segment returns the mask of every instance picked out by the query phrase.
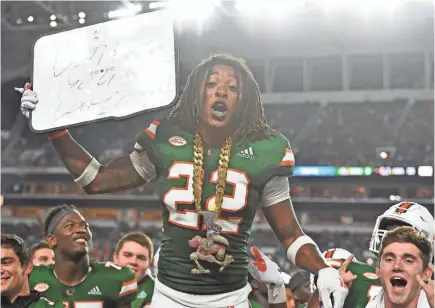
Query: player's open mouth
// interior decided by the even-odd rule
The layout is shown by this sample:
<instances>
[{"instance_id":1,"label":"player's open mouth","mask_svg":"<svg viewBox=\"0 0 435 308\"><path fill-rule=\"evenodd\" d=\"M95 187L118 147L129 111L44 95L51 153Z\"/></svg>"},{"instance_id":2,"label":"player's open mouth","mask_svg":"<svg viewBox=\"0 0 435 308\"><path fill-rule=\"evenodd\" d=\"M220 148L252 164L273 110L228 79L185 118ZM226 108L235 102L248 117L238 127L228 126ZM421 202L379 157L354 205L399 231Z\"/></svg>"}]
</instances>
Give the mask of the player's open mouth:
<instances>
[{"instance_id":1,"label":"player's open mouth","mask_svg":"<svg viewBox=\"0 0 435 308\"><path fill-rule=\"evenodd\" d=\"M224 119L227 114L228 109L225 103L221 101L218 101L214 103L211 108L212 108L212 114L215 119L221 121Z\"/></svg>"},{"instance_id":2,"label":"player's open mouth","mask_svg":"<svg viewBox=\"0 0 435 308\"><path fill-rule=\"evenodd\" d=\"M88 242L87 238L83 237L79 237L75 239L74 238L74 242L81 244L86 244Z\"/></svg>"},{"instance_id":3,"label":"player's open mouth","mask_svg":"<svg viewBox=\"0 0 435 308\"><path fill-rule=\"evenodd\" d=\"M398 293L403 292L407 284L407 280L401 277L397 276L393 276L390 280L391 283L394 291Z\"/></svg>"}]
</instances>

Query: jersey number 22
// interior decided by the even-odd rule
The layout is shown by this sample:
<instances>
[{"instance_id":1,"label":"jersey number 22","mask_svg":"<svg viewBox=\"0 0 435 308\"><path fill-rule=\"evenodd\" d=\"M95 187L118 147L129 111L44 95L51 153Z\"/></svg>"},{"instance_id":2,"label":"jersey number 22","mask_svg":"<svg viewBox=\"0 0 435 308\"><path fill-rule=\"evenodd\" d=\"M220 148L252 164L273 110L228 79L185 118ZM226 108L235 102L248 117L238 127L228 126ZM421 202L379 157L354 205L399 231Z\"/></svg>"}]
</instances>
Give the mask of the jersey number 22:
<instances>
[{"instance_id":1,"label":"jersey number 22","mask_svg":"<svg viewBox=\"0 0 435 308\"><path fill-rule=\"evenodd\" d=\"M179 179L182 177L186 177L186 186L183 188L171 188L163 195L163 201L167 208L169 213L169 222L182 227L192 229L199 229L199 216L196 210L178 210L178 205L183 204L194 204L193 185L193 176L194 166L192 162L183 162L179 161L173 163L168 170L168 179ZM233 195L224 195L221 211L226 212L235 213L240 211L247 206L248 188L250 182L248 177L245 172L233 169L228 169L227 176L227 185L233 185ZM224 218L220 217L217 222L222 228L221 233L228 234L237 234L239 231L239 226L242 221L241 217ZM217 184L218 174L218 170L214 170L209 179L212 184ZM206 208L214 204L215 194L209 198L205 200Z\"/></svg>"}]
</instances>

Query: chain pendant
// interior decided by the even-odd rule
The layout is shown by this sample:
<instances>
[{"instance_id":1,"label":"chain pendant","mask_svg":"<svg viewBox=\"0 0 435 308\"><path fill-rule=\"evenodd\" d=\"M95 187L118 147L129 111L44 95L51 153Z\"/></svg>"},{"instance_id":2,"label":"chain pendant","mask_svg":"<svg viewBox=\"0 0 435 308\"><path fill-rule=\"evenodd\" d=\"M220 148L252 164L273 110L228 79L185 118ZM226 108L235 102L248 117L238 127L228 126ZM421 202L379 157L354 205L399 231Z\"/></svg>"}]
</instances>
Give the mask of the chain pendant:
<instances>
[{"instance_id":1,"label":"chain pendant","mask_svg":"<svg viewBox=\"0 0 435 308\"><path fill-rule=\"evenodd\" d=\"M226 177L229 163L229 159L232 143L232 137L228 138L221 149L219 164L218 184L216 191L216 197L212 203L208 204L207 210L202 211L201 204L201 200L203 180L203 155L204 149L202 139L197 131L194 138L194 174L193 183L196 212L203 216L203 220L206 227L206 237L204 238L198 235L188 241L190 247L197 250L190 254L190 259L194 262L197 267L191 270L191 274L210 274L210 270L203 267L199 262L201 260L220 265L219 272L223 271L226 267L234 261L233 256L225 253L229 243L227 239L220 234L222 227L216 223L218 217L221 209L226 182Z\"/></svg>"}]
</instances>

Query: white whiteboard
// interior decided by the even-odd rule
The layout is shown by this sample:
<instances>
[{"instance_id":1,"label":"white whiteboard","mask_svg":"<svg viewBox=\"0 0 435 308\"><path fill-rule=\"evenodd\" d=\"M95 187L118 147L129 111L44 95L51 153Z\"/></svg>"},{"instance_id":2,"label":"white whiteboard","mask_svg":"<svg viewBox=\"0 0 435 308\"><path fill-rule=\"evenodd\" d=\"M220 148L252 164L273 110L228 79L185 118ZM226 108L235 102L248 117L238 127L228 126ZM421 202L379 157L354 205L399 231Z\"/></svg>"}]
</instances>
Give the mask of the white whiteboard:
<instances>
[{"instance_id":1,"label":"white whiteboard","mask_svg":"<svg viewBox=\"0 0 435 308\"><path fill-rule=\"evenodd\" d=\"M37 93L39 101L35 110L31 114L31 128L38 133L109 118L124 118L148 110L153 110L167 107L173 103L177 97L177 77L178 59L175 45L174 24L168 11L163 10L76 29L42 37L35 42L33 53L33 90Z\"/></svg>"}]
</instances>

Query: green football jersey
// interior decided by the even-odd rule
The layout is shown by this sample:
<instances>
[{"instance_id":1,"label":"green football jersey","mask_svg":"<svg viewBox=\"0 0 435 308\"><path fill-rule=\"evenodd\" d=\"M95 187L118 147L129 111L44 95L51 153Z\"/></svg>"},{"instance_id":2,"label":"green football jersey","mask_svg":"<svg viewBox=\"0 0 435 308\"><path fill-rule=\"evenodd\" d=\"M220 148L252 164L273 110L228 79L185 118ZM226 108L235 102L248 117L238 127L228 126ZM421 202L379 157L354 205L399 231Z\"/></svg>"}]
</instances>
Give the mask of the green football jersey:
<instances>
[{"instance_id":1,"label":"green football jersey","mask_svg":"<svg viewBox=\"0 0 435 308\"><path fill-rule=\"evenodd\" d=\"M264 308L263 306L256 301L252 299L250 299L249 302L250 302L250 306L253 308Z\"/></svg>"},{"instance_id":2,"label":"green football jersey","mask_svg":"<svg viewBox=\"0 0 435 308\"><path fill-rule=\"evenodd\" d=\"M137 293L135 299L132 301L131 306L133 308L142 308L151 303L152 298L154 289L154 284L155 284L153 276L147 275L139 282L138 281Z\"/></svg>"},{"instance_id":3,"label":"green football jersey","mask_svg":"<svg viewBox=\"0 0 435 308\"><path fill-rule=\"evenodd\" d=\"M206 237L202 216L197 214L194 204L193 185L193 148L194 134L183 130L171 120L160 120L153 123L136 137L136 149L145 150L155 165L157 176L157 191L162 201L162 211L164 232L158 265L158 279L167 286L179 291L192 294L214 294L228 292L242 288L247 285L248 242L254 217L265 185L273 176L289 176L293 173L294 157L288 140L280 134L274 135L260 141L234 142L231 149L225 194L220 215L217 222L222 228L220 234L228 240L229 245L224 252L233 256L235 260L220 272L220 265L199 260L201 265L210 270L209 274L192 275L191 271L197 267L189 256L197 250L188 244L195 236ZM218 175L217 171L219 162L220 148L204 144L204 180L201 206L204 210L214 203Z\"/></svg>"},{"instance_id":4,"label":"green football jersey","mask_svg":"<svg viewBox=\"0 0 435 308\"><path fill-rule=\"evenodd\" d=\"M73 287L67 286L59 282L54 273L53 269L53 265L48 265L34 266L29 279L31 289L34 289L42 293L44 297L51 301L62 301L66 306L66 308L99 308L116 307L127 304L132 302L136 295L137 285L133 271L126 267L117 266L111 262L91 262L90 266L91 270L82 282Z\"/></svg>"},{"instance_id":5,"label":"green football jersey","mask_svg":"<svg viewBox=\"0 0 435 308\"><path fill-rule=\"evenodd\" d=\"M351 272L358 277L353 281L345 302L343 308L364 308L367 304L382 288L374 267L364 263L358 262L351 262L346 270ZM345 261L345 259L333 260L341 263Z\"/></svg>"}]
</instances>

